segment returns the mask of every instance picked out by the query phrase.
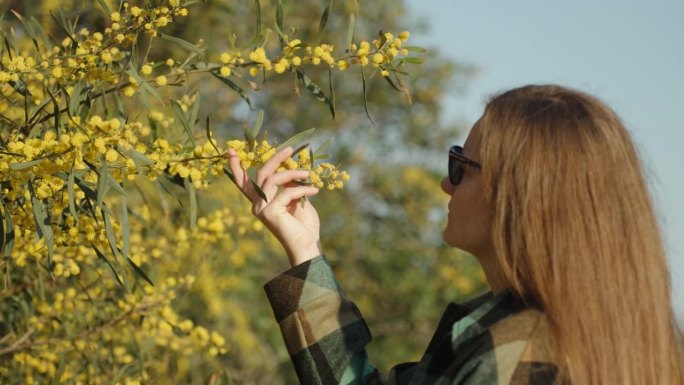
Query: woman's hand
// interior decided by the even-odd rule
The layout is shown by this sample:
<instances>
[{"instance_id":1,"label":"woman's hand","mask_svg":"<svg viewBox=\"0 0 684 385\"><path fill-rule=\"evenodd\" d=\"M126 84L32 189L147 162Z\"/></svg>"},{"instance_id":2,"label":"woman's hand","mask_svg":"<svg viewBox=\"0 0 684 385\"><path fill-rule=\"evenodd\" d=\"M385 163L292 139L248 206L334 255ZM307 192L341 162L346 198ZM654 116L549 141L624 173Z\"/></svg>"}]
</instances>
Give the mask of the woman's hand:
<instances>
[{"instance_id":1,"label":"woman's hand","mask_svg":"<svg viewBox=\"0 0 684 385\"><path fill-rule=\"evenodd\" d=\"M318 193L318 188L311 186L301 186L294 183L295 181L308 179L309 171L295 170L277 171L280 165L293 154L293 149L289 147L282 150L269 159L258 172L255 181L267 198L266 202L257 192L245 171L241 166L237 153L229 148L229 164L237 185L252 203L252 211L255 216L260 219L284 247L292 267L322 254L319 243L320 233L320 222L315 208L305 198L303 206L300 202L301 198L312 196Z\"/></svg>"}]
</instances>

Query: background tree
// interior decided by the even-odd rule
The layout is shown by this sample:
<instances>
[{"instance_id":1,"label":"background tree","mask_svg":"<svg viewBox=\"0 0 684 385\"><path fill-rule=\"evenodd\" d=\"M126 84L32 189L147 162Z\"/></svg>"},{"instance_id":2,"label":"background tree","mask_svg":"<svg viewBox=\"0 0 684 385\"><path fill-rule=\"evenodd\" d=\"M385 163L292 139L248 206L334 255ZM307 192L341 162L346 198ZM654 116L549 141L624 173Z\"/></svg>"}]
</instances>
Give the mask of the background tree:
<instances>
[{"instance_id":1,"label":"background tree","mask_svg":"<svg viewBox=\"0 0 684 385\"><path fill-rule=\"evenodd\" d=\"M117 131L114 126L136 123L131 129L143 142L166 138L171 153L177 144L193 153L182 117L188 118L195 140L208 152L214 151L206 140L205 122L219 145L258 125L260 108L266 111L261 132L275 143L315 126L319 135L309 138L314 149L333 136L335 141L327 150L335 164L342 164L353 177L345 189L322 195L315 200L323 225L323 246L348 294L361 306L376 337L370 355L383 370L398 362L419 358L447 301L460 299L482 288L483 277L473 260L445 247L440 238L447 198L439 189L446 149L457 136L458 128L439 122L440 98L444 92L455 92L470 71L440 57L437 51L412 51L424 61L420 64L404 63L411 76L391 77L393 88L377 68L351 65L344 71L317 66L301 67L306 79L295 71L252 75L238 65L230 76L204 74L166 81L179 87L161 85L155 80L190 57L201 72L203 63L222 63L222 54L235 51L232 45L250 51L262 45L269 54L282 51L276 20L280 3L283 35L313 47L321 43L347 47L351 28L355 41L381 39L385 31L414 30L415 24L400 1L376 1L359 7L355 1L248 1L214 0L191 6L188 17L177 17L158 31L190 44L140 33L131 49L135 70L152 85L118 83L124 93L131 86L135 96L105 103L70 105L95 132ZM59 383L156 383L162 378L183 383L292 383L295 377L260 286L286 268L286 260L272 238L264 234L227 177L204 175L196 180L176 163L160 171L157 179L120 180L126 200L115 191L100 198L112 210L111 227L101 225L104 214L93 215L101 222L70 224L68 211L54 213L56 247L50 263L44 236L36 243L34 222L7 224L10 195L20 187L3 182L4 229L23 230L26 237L16 236L11 253L5 253L0 311L0 378L9 385L56 378ZM79 14L73 33L88 28L84 41L112 26L112 16L103 11L102 3L124 15L132 10L115 1L95 2L32 2L11 1L0 6L4 16L2 31L16 46L2 50L4 67L11 53L33 50L27 29L9 10L17 11L30 25L43 27L46 40L59 47L66 43L69 21ZM53 103L68 109L68 100L53 102L39 87L28 84L34 98L28 98L16 82L2 84L2 148L5 152L22 116L13 117L25 99L39 104L48 99L41 113L54 112ZM107 248L113 243L124 248L123 238L112 242L107 230L120 235L125 217L128 224L127 246L130 263L118 266ZM9 167L5 170L8 180L36 166ZM68 197L69 176L50 187ZM79 202L88 202L87 190L74 181ZM29 196L21 206L31 211L37 194L23 190ZM152 10L175 4L153 2L140 8ZM36 137L45 142L49 123ZM191 186L206 177L212 184ZM159 152L165 146L158 144L149 148ZM97 174L91 182L100 188ZM101 121L87 120L102 115Z\"/></svg>"}]
</instances>

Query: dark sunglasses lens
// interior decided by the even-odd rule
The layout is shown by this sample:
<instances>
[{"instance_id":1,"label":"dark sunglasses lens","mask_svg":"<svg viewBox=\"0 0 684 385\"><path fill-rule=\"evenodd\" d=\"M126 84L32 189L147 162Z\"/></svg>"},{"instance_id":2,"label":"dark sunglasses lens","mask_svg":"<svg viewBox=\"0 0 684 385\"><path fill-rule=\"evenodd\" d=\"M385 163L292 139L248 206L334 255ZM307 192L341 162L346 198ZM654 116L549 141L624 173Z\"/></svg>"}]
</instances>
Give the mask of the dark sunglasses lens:
<instances>
[{"instance_id":1,"label":"dark sunglasses lens","mask_svg":"<svg viewBox=\"0 0 684 385\"><path fill-rule=\"evenodd\" d=\"M458 185L462 178L464 170L461 162L457 159L453 157L449 157L449 180L452 185Z\"/></svg>"}]
</instances>

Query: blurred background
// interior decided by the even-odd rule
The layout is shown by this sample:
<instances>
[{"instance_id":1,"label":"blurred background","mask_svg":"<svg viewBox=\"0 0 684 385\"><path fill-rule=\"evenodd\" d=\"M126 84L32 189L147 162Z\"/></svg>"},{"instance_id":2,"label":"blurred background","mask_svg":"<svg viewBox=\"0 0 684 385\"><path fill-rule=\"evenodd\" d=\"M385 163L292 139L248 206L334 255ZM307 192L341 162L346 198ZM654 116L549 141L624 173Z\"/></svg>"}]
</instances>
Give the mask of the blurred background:
<instances>
[{"instance_id":1,"label":"blurred background","mask_svg":"<svg viewBox=\"0 0 684 385\"><path fill-rule=\"evenodd\" d=\"M413 35L416 43L436 49L443 55L471 65L475 70L464 88L448 93L441 101L443 107L442 120L467 127L471 126L480 115L487 97L502 90L529 83L556 83L586 91L604 100L619 114L634 137L649 175L652 193L666 239L671 270L675 308L680 325L684 325L684 198L684 152L681 147L684 140L684 24L680 21L684 12L684 2L676 0L660 0L650 1L628 0L619 2L580 0L569 2L551 2L539 0L446 1L432 0L407 0L410 13L424 25L423 33Z\"/></svg>"}]
</instances>

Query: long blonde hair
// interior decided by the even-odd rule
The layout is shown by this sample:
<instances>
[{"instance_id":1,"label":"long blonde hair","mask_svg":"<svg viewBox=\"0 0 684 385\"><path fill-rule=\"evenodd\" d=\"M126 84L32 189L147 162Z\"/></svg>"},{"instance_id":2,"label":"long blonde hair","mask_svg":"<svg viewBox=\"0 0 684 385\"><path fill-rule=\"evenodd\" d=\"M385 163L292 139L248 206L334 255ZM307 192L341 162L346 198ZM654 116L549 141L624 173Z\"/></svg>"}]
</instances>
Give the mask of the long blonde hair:
<instances>
[{"instance_id":1,"label":"long blonde hair","mask_svg":"<svg viewBox=\"0 0 684 385\"><path fill-rule=\"evenodd\" d=\"M539 305L548 316L555 330L566 365L564 369L574 385L665 385L682 383L682 357L671 302L670 278L661 234L637 152L628 132L614 112L596 98L581 92L551 85L520 87L491 98L480 121L481 153L485 190L495 209L492 231L497 260L506 283L517 295Z\"/></svg>"}]
</instances>

